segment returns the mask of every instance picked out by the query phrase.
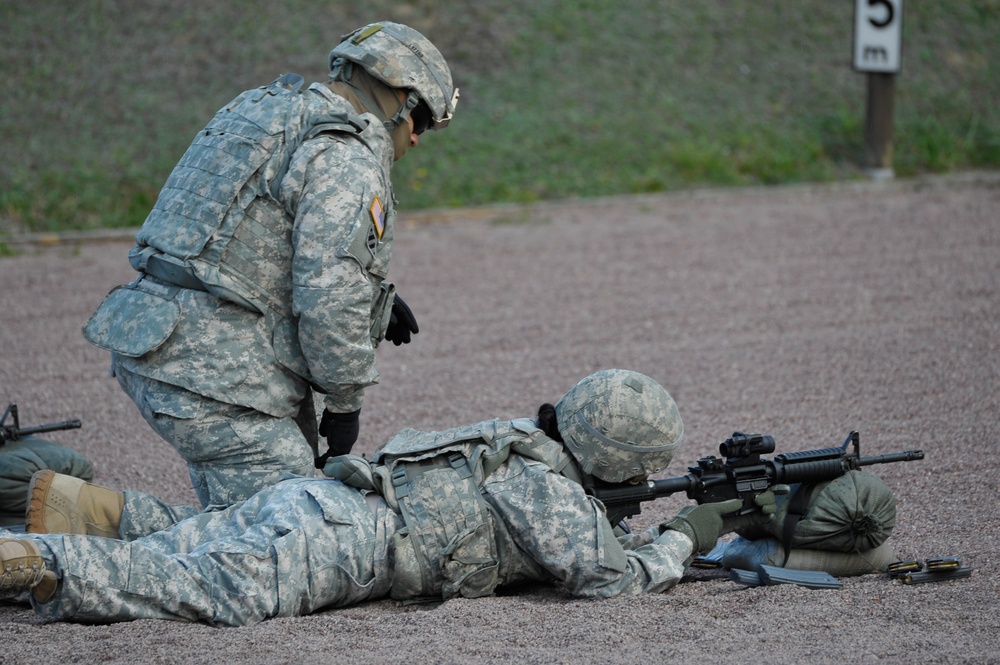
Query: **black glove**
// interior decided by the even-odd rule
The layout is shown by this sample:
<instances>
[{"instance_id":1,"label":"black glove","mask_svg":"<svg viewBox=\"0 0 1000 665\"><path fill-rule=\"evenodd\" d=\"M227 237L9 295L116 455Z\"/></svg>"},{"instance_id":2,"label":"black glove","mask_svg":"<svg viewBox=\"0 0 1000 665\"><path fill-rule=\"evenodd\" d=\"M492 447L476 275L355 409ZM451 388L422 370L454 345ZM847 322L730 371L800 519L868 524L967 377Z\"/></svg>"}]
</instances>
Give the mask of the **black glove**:
<instances>
[{"instance_id":1,"label":"black glove","mask_svg":"<svg viewBox=\"0 0 1000 665\"><path fill-rule=\"evenodd\" d=\"M734 515L743 505L742 499L734 499L717 503L708 503L684 508L676 517L660 525L661 532L668 530L680 531L691 539L696 553L705 554L713 549L719 537L744 526L766 523L772 519L776 508L774 491L769 490L755 497L755 503L760 509L743 516Z\"/></svg>"},{"instance_id":2,"label":"black glove","mask_svg":"<svg viewBox=\"0 0 1000 665\"><path fill-rule=\"evenodd\" d=\"M720 536L731 533L744 527L766 525L772 521L777 510L776 495L787 493L789 489L784 485L777 485L756 496L754 501L759 510L755 510L745 515L726 515L721 518L723 523Z\"/></svg>"},{"instance_id":3,"label":"black glove","mask_svg":"<svg viewBox=\"0 0 1000 665\"><path fill-rule=\"evenodd\" d=\"M385 339L397 346L409 343L411 339L411 333L416 335L419 331L418 324L410 309L398 294L395 294L389 323L386 330Z\"/></svg>"},{"instance_id":4,"label":"black glove","mask_svg":"<svg viewBox=\"0 0 1000 665\"><path fill-rule=\"evenodd\" d=\"M360 428L359 418L361 410L343 414L334 413L325 408L318 430L318 434L326 438L328 446L328 451L314 460L316 468L323 468L327 460L331 457L349 454L358 437Z\"/></svg>"},{"instance_id":5,"label":"black glove","mask_svg":"<svg viewBox=\"0 0 1000 665\"><path fill-rule=\"evenodd\" d=\"M660 525L661 534L667 530L675 530L685 534L693 543L695 552L699 554L705 554L713 548L723 531L723 514L735 512L742 506L742 502L739 498L723 502L703 504L696 506L688 506L681 510L676 517Z\"/></svg>"}]
</instances>

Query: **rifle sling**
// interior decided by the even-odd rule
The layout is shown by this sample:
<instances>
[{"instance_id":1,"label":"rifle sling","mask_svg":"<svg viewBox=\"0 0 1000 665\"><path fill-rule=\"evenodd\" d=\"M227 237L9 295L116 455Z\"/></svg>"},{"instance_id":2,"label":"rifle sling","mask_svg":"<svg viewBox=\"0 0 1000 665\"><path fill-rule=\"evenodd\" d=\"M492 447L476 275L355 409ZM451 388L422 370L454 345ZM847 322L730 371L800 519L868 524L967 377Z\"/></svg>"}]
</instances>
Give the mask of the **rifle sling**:
<instances>
[{"instance_id":1,"label":"rifle sling","mask_svg":"<svg viewBox=\"0 0 1000 665\"><path fill-rule=\"evenodd\" d=\"M782 544L784 548L784 559L782 563L782 567L786 566L791 551L795 528L808 511L814 485L801 483L790 499L786 516L783 524L782 539Z\"/></svg>"}]
</instances>

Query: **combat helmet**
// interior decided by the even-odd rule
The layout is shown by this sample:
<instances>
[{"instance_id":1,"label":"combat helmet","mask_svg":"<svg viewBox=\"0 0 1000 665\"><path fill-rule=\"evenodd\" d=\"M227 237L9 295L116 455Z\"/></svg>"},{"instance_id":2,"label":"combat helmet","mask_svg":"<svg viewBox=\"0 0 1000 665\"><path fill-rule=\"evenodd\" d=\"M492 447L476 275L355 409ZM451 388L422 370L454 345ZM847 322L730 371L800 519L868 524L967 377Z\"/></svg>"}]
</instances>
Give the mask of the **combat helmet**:
<instances>
[{"instance_id":1,"label":"combat helmet","mask_svg":"<svg viewBox=\"0 0 1000 665\"><path fill-rule=\"evenodd\" d=\"M343 36L340 43L330 52L329 60L332 72L344 61L356 63L372 76L390 87L409 90L408 98L399 111L391 120L395 124L401 124L422 101L429 115L428 129L442 129L450 123L459 97L458 89L454 87L449 67L438 49L418 31L405 25L391 22L379 22L370 24Z\"/></svg>"},{"instance_id":2,"label":"combat helmet","mask_svg":"<svg viewBox=\"0 0 1000 665\"><path fill-rule=\"evenodd\" d=\"M667 467L683 437L683 425L676 403L662 386L648 376L628 370L614 369L600 371L581 380L555 406L558 428L567 449L585 473L607 482L617 483L629 479L655 473Z\"/></svg>"}]
</instances>

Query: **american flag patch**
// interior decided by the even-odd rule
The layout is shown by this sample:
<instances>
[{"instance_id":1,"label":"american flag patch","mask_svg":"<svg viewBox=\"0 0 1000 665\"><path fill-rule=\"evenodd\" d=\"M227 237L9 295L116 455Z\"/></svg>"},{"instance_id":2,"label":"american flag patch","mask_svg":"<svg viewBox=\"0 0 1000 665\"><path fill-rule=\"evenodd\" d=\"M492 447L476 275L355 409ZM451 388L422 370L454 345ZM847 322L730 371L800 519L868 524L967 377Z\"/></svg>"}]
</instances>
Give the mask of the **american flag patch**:
<instances>
[{"instance_id":1,"label":"american flag patch","mask_svg":"<svg viewBox=\"0 0 1000 665\"><path fill-rule=\"evenodd\" d=\"M370 212L378 238L381 239L384 231L385 217L385 213L379 197L375 196L370 207Z\"/></svg>"}]
</instances>

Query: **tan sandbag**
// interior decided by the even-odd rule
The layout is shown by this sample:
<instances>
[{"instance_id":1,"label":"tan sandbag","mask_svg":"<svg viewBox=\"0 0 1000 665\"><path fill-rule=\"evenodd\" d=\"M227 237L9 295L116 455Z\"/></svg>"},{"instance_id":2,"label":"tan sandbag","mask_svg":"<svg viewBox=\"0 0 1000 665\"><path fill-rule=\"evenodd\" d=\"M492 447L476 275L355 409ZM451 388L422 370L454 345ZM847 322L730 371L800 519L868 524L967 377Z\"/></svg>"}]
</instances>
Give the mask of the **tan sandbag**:
<instances>
[{"instance_id":1,"label":"tan sandbag","mask_svg":"<svg viewBox=\"0 0 1000 665\"><path fill-rule=\"evenodd\" d=\"M753 540L738 537L726 545L721 562L725 568L758 571L761 565L775 566L798 570L816 570L826 572L836 577L843 577L884 573L889 563L896 560L892 546L886 542L875 548L862 553L850 553L808 549L792 549L785 563L785 549L777 539L769 537Z\"/></svg>"}]
</instances>

